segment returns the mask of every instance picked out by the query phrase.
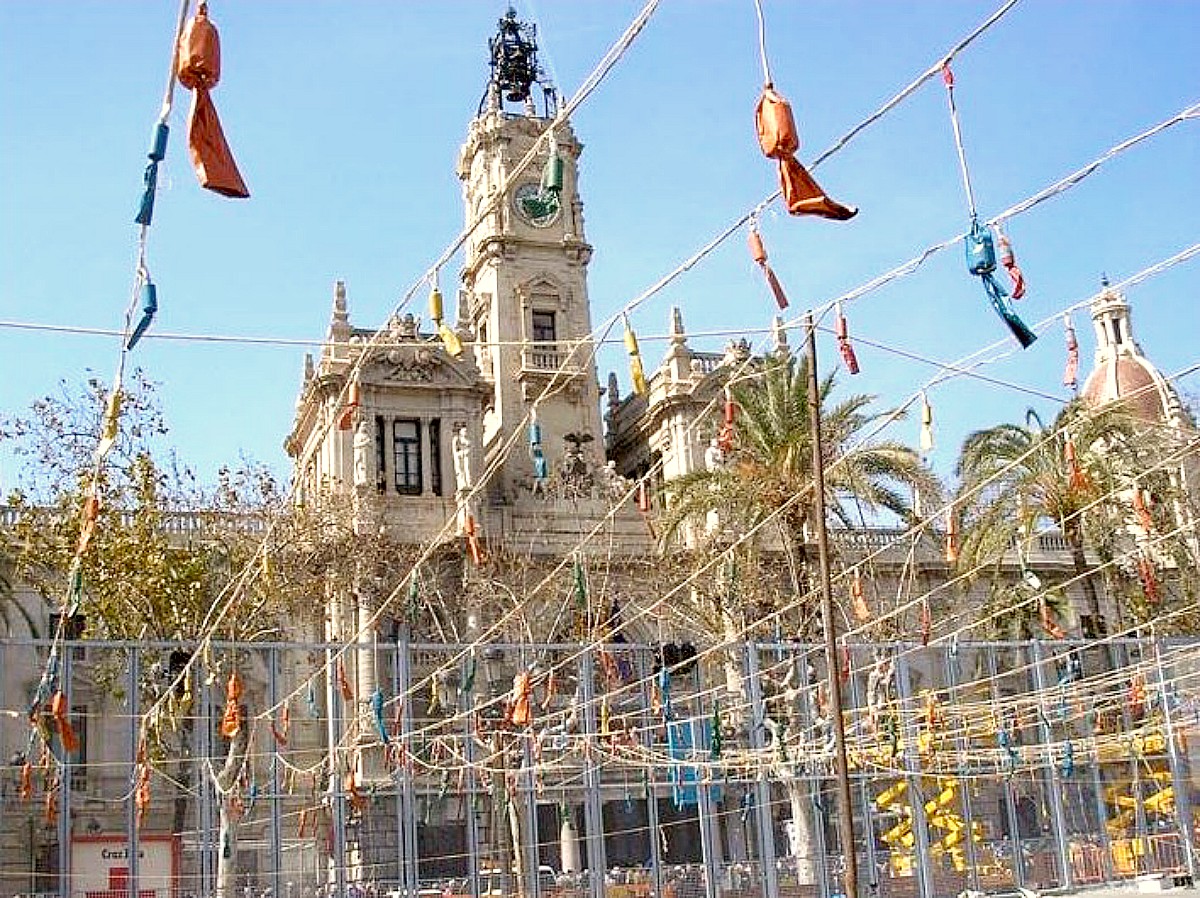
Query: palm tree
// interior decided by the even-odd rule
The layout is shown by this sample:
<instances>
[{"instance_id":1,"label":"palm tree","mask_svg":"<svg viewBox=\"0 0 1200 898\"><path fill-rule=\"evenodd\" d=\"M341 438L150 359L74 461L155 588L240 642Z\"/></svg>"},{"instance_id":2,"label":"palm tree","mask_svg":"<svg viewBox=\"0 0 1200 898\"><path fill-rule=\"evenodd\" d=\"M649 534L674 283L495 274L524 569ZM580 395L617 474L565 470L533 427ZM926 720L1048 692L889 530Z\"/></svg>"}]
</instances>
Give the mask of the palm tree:
<instances>
[{"instance_id":1,"label":"palm tree","mask_svg":"<svg viewBox=\"0 0 1200 898\"><path fill-rule=\"evenodd\" d=\"M1095 634L1100 636L1101 611L1100 596L1086 551L1089 547L1109 558L1132 513L1125 493L1131 493L1135 484L1163 495L1170 491L1169 472L1148 462L1155 456L1153 431L1135 427L1119 410L1091 410L1077 401L1065 407L1048 429L1033 411L1027 413L1025 425L1003 424L969 434L962 447L955 472L960 480L956 501L963 537L958 563L962 570L977 573L990 567L993 572L993 599L1004 588L997 574L1007 552L1050 524L1059 527L1071 554L1074 577L1081 585Z\"/></svg>"},{"instance_id":2,"label":"palm tree","mask_svg":"<svg viewBox=\"0 0 1200 898\"><path fill-rule=\"evenodd\" d=\"M714 514L719 525L703 538L722 543L728 536L753 532L758 537L738 551L742 561L769 563L772 534L779 540L791 581L791 594L772 596L786 607L812 591L805 589L808 569L805 546L813 522L812 483L813 438L808 395L808 360L780 353L763 360L752 373L732 384L731 396L738 410L731 456L722 464L668 482L663 545L674 546L687 528L694 534ZM907 522L914 520L913 494L936 500L941 486L914 449L897 441L872 438L873 425L903 417L896 411L872 412L873 395L857 394L836 402L831 398L836 381L831 373L818 383L827 513L846 528L854 527L864 514L890 513ZM763 617L747 613L746 603L758 598L748 582L734 588L733 563L723 564L710 626L721 641L731 646L745 638L747 620ZM806 881L812 875L813 796L809 785L784 764L785 782L798 846L796 874ZM815 600L801 601L796 629L801 639L809 638ZM740 691L736 656L726 659L726 676L731 691ZM765 611L781 611L766 604Z\"/></svg>"},{"instance_id":3,"label":"palm tree","mask_svg":"<svg viewBox=\"0 0 1200 898\"><path fill-rule=\"evenodd\" d=\"M3 628L4 635L11 636L15 635L15 627L18 620L23 621L28 631L27 635L37 638L39 634L37 623L17 595L14 583L15 573L15 564L8 547L0 535L0 624Z\"/></svg>"},{"instance_id":4,"label":"palm tree","mask_svg":"<svg viewBox=\"0 0 1200 898\"><path fill-rule=\"evenodd\" d=\"M731 394L738 411L732 455L725 464L711 470L697 471L668 482L663 544L675 544L686 526L696 527L714 511L724 532L746 533L768 524L782 546L796 594L801 592L806 566L804 544L812 529L812 437L807 389L808 359L779 354L764 359L757 370L732 385ZM898 441L869 437L874 424L904 417L896 411L869 411L876 397L861 393L833 402L835 378L831 372L818 385L828 514L844 527L854 528L864 514L890 513L906 522L915 521L913 495L936 501L942 490L939 482L914 449Z\"/></svg>"}]
</instances>

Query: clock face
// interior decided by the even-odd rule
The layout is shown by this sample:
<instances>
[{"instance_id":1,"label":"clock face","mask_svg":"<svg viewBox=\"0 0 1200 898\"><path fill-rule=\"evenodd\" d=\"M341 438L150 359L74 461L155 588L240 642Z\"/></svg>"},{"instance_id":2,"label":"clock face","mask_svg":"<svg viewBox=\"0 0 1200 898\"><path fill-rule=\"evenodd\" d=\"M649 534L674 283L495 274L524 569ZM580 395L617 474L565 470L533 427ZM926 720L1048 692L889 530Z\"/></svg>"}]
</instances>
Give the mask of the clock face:
<instances>
[{"instance_id":1,"label":"clock face","mask_svg":"<svg viewBox=\"0 0 1200 898\"><path fill-rule=\"evenodd\" d=\"M513 196L514 207L521 219L535 227L542 228L549 227L558 219L561 209L559 197L555 192L543 192L539 184L535 182L528 182L517 187Z\"/></svg>"}]
</instances>

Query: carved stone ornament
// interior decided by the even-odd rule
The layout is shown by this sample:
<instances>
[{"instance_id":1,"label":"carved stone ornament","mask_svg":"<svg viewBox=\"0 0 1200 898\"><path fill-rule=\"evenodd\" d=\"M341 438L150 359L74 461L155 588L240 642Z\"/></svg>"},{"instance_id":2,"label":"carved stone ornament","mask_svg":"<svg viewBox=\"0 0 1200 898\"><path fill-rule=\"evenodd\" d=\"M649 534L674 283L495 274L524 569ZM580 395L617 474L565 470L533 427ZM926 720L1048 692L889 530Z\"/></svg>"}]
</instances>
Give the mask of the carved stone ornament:
<instances>
[{"instance_id":1,"label":"carved stone ornament","mask_svg":"<svg viewBox=\"0 0 1200 898\"><path fill-rule=\"evenodd\" d=\"M443 364L443 356L431 346L417 345L412 347L394 348L388 351L386 355L389 371L383 376L385 380L395 382L420 382L424 383L432 381L436 370Z\"/></svg>"}]
</instances>

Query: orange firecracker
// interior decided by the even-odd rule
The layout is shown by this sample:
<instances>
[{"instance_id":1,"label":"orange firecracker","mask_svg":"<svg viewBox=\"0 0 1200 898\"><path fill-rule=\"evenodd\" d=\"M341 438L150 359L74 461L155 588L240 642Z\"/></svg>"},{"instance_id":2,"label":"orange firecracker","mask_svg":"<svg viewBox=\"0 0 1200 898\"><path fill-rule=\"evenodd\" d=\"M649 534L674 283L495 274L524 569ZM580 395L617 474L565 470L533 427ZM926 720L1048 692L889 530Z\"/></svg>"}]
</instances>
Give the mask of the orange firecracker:
<instances>
[{"instance_id":1,"label":"orange firecracker","mask_svg":"<svg viewBox=\"0 0 1200 898\"><path fill-rule=\"evenodd\" d=\"M1053 639L1064 639L1066 634L1062 627L1057 623L1047 602L1043 599L1040 605L1040 610L1041 624L1044 631Z\"/></svg>"},{"instance_id":2,"label":"orange firecracker","mask_svg":"<svg viewBox=\"0 0 1200 898\"><path fill-rule=\"evenodd\" d=\"M1065 441L1064 456L1069 468L1070 488L1074 490L1083 490L1087 488L1088 481L1079 464L1075 445L1073 439L1069 438Z\"/></svg>"},{"instance_id":3,"label":"orange firecracker","mask_svg":"<svg viewBox=\"0 0 1200 898\"><path fill-rule=\"evenodd\" d=\"M345 666L343 660L339 658L336 667L336 675L339 691L343 700L348 703L352 703L354 699L353 690L349 682Z\"/></svg>"},{"instance_id":4,"label":"orange firecracker","mask_svg":"<svg viewBox=\"0 0 1200 898\"><path fill-rule=\"evenodd\" d=\"M278 724L272 720L271 727L272 734L277 744L282 747L286 747L288 742L288 736L290 725L290 717L288 708L285 704L281 711Z\"/></svg>"},{"instance_id":5,"label":"orange firecracker","mask_svg":"<svg viewBox=\"0 0 1200 898\"><path fill-rule=\"evenodd\" d=\"M228 739L232 739L239 731L242 724L241 699L243 692L243 685L239 673L235 669L230 675L227 685L227 698L226 705L219 729L220 734Z\"/></svg>"},{"instance_id":6,"label":"orange firecracker","mask_svg":"<svg viewBox=\"0 0 1200 898\"><path fill-rule=\"evenodd\" d=\"M514 677L512 692L510 698L510 709L509 720L515 726L527 726L532 720L530 704L531 692L531 674L527 671L521 671Z\"/></svg>"},{"instance_id":7,"label":"orange firecracker","mask_svg":"<svg viewBox=\"0 0 1200 898\"><path fill-rule=\"evenodd\" d=\"M76 554L83 555L87 550L94 535L97 523L100 506L99 498L94 491L85 499L83 506L81 527L76 550Z\"/></svg>"},{"instance_id":8,"label":"orange firecracker","mask_svg":"<svg viewBox=\"0 0 1200 898\"><path fill-rule=\"evenodd\" d=\"M473 564L480 567L484 561L484 554L479 540L473 515L467 515L466 521L465 532L468 548L468 553Z\"/></svg>"},{"instance_id":9,"label":"orange firecracker","mask_svg":"<svg viewBox=\"0 0 1200 898\"><path fill-rule=\"evenodd\" d=\"M957 563L959 555L958 522L953 508L947 509L947 528L945 538L945 561L949 564L953 564Z\"/></svg>"},{"instance_id":10,"label":"orange firecracker","mask_svg":"<svg viewBox=\"0 0 1200 898\"><path fill-rule=\"evenodd\" d=\"M1144 491L1140 487L1135 487L1132 500L1133 509L1138 521L1139 525L1146 534L1150 534L1153 530L1153 522L1145 497Z\"/></svg>"},{"instance_id":11,"label":"orange firecracker","mask_svg":"<svg viewBox=\"0 0 1200 898\"><path fill-rule=\"evenodd\" d=\"M857 213L857 209L845 206L829 198L795 156L800 146L799 137L790 105L787 100L774 90L773 85L769 83L764 86L756 108L756 126L760 147L766 157L778 160L782 193L789 212L794 215L814 215L839 220L849 219Z\"/></svg>"},{"instance_id":12,"label":"orange firecracker","mask_svg":"<svg viewBox=\"0 0 1200 898\"><path fill-rule=\"evenodd\" d=\"M55 722L64 751L70 754L78 751L80 745L78 737L69 720L66 694L60 690L55 692L51 699L50 706L51 715Z\"/></svg>"},{"instance_id":13,"label":"orange firecracker","mask_svg":"<svg viewBox=\"0 0 1200 898\"><path fill-rule=\"evenodd\" d=\"M860 368L855 351L849 337L847 321L842 311L841 304L838 302L835 319L835 333L839 350L848 373L853 376L859 373Z\"/></svg>"},{"instance_id":14,"label":"orange firecracker","mask_svg":"<svg viewBox=\"0 0 1200 898\"><path fill-rule=\"evenodd\" d=\"M752 224L749 231L748 240L751 255L755 263L759 266L779 308L784 309L788 308L789 303L785 292L775 273L768 263L765 248L757 228Z\"/></svg>"},{"instance_id":15,"label":"orange firecracker","mask_svg":"<svg viewBox=\"0 0 1200 898\"><path fill-rule=\"evenodd\" d=\"M863 583L859 571L856 567L851 578L850 589L852 608L855 618L860 622L870 621L871 613L865 600Z\"/></svg>"},{"instance_id":16,"label":"orange firecracker","mask_svg":"<svg viewBox=\"0 0 1200 898\"><path fill-rule=\"evenodd\" d=\"M208 4L202 0L194 17L187 23L179 42L176 72L181 85L193 91L193 101L188 120L188 140L191 159L201 186L228 197L247 198L249 194L224 135L210 92L220 79L220 44L217 30L208 17Z\"/></svg>"}]
</instances>

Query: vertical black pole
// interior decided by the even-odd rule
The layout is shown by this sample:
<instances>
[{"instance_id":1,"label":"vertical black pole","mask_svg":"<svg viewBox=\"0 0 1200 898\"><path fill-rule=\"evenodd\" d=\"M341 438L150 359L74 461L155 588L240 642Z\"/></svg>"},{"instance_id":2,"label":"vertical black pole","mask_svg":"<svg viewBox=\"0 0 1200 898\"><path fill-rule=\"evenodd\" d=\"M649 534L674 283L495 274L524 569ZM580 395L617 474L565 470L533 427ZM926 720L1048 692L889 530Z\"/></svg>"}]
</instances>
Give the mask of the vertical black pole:
<instances>
[{"instance_id":1,"label":"vertical black pole","mask_svg":"<svg viewBox=\"0 0 1200 898\"><path fill-rule=\"evenodd\" d=\"M808 378L808 396L812 449L814 523L817 537L820 569L822 626L824 631L827 681L835 742L835 758L839 807L837 827L845 862L844 893L849 898L857 898L857 866L853 822L853 810L847 760L841 691L838 670L830 573L829 550L825 518L825 493L815 335L815 325L810 311L805 317Z\"/></svg>"},{"instance_id":2,"label":"vertical black pole","mask_svg":"<svg viewBox=\"0 0 1200 898\"><path fill-rule=\"evenodd\" d=\"M277 746L273 746L269 769L270 811L269 825L271 860L272 865L271 876L273 898L283 898L282 829L282 820L280 804L281 787ZM278 693L279 647L273 646L267 650L268 680L268 699L271 708L275 708L279 701Z\"/></svg>"},{"instance_id":3,"label":"vertical black pole","mask_svg":"<svg viewBox=\"0 0 1200 898\"><path fill-rule=\"evenodd\" d=\"M139 693L140 671L140 659L138 647L134 646L130 648L128 674L128 703L130 719L129 725L130 765L131 774L129 782L135 784L139 771L138 766L140 699ZM127 808L128 893L131 898L139 898L139 878L140 864L139 853L138 812L135 801L129 801Z\"/></svg>"}]
</instances>

